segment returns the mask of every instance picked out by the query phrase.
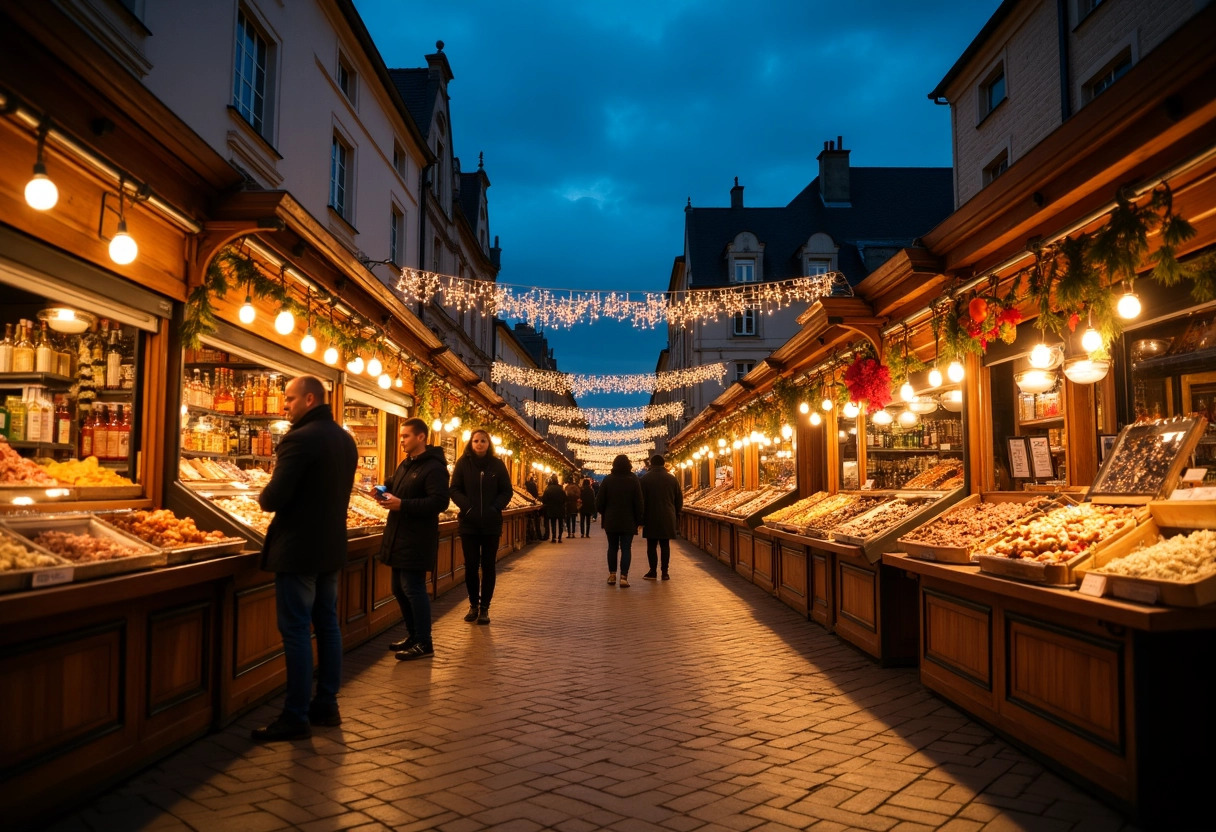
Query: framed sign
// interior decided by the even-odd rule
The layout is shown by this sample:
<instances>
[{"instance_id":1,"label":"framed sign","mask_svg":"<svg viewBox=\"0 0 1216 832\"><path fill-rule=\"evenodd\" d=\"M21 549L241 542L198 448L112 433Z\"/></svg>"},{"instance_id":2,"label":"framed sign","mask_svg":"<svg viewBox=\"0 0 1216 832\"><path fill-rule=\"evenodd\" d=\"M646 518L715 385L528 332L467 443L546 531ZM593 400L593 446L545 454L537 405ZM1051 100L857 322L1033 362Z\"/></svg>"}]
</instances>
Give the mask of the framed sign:
<instances>
[{"instance_id":1,"label":"framed sign","mask_svg":"<svg viewBox=\"0 0 1216 832\"><path fill-rule=\"evenodd\" d=\"M1015 436L1007 438L1010 469L1010 475L1016 479L1031 479L1029 444L1026 437Z\"/></svg>"},{"instance_id":2,"label":"framed sign","mask_svg":"<svg viewBox=\"0 0 1216 832\"><path fill-rule=\"evenodd\" d=\"M1100 450L1100 463L1105 461L1108 455L1114 446L1117 436L1112 434L1103 434L1099 436Z\"/></svg>"},{"instance_id":3,"label":"framed sign","mask_svg":"<svg viewBox=\"0 0 1216 832\"><path fill-rule=\"evenodd\" d=\"M1034 478L1051 479L1055 474L1053 460L1051 454L1049 438L1045 436L1032 436L1028 438L1030 449L1030 455Z\"/></svg>"}]
</instances>

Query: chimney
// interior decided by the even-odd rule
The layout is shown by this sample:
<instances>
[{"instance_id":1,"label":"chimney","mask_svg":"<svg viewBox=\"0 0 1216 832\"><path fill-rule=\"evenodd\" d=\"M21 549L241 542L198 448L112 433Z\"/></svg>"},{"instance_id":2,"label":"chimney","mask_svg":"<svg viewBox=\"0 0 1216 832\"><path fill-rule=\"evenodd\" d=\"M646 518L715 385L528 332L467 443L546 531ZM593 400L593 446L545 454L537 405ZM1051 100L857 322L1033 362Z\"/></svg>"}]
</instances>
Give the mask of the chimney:
<instances>
[{"instance_id":1,"label":"chimney","mask_svg":"<svg viewBox=\"0 0 1216 832\"><path fill-rule=\"evenodd\" d=\"M743 199L743 186L739 185L738 177L734 177L734 187L730 190L731 204L731 208L744 208Z\"/></svg>"},{"instance_id":2,"label":"chimney","mask_svg":"<svg viewBox=\"0 0 1216 832\"><path fill-rule=\"evenodd\" d=\"M847 207L850 202L849 163L849 151L843 148L843 138L839 135L836 142L828 141L824 143L824 148L817 158L820 164L819 179L820 194L825 206Z\"/></svg>"}]
</instances>

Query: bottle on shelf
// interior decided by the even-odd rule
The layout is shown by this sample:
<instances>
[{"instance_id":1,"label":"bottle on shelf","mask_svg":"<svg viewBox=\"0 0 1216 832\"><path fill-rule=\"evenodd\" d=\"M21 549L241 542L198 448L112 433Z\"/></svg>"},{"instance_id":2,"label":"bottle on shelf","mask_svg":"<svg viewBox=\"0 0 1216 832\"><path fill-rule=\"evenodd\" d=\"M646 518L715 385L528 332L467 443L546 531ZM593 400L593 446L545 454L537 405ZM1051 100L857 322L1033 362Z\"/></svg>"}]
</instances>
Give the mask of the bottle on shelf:
<instances>
[{"instance_id":1,"label":"bottle on shelf","mask_svg":"<svg viewBox=\"0 0 1216 832\"><path fill-rule=\"evenodd\" d=\"M106 405L102 403L95 403L93 409L94 416L93 441L93 455L100 460L109 459L109 422Z\"/></svg>"},{"instance_id":2,"label":"bottle on shelf","mask_svg":"<svg viewBox=\"0 0 1216 832\"><path fill-rule=\"evenodd\" d=\"M276 415L280 413L281 409L281 398L279 390L277 377L271 376L268 384L268 388L266 410L267 415Z\"/></svg>"},{"instance_id":3,"label":"bottle on shelf","mask_svg":"<svg viewBox=\"0 0 1216 832\"><path fill-rule=\"evenodd\" d=\"M27 322L23 319L19 324L19 334L13 349L13 362L12 371L18 373L27 373L34 372L35 366L35 348L29 337Z\"/></svg>"},{"instance_id":4,"label":"bottle on shelf","mask_svg":"<svg viewBox=\"0 0 1216 832\"><path fill-rule=\"evenodd\" d=\"M237 455L239 452L239 434L235 422L229 422L227 432L227 453L230 455Z\"/></svg>"},{"instance_id":5,"label":"bottle on shelf","mask_svg":"<svg viewBox=\"0 0 1216 832\"><path fill-rule=\"evenodd\" d=\"M7 373L13 371L13 349L15 345L13 337L13 327L12 323L5 323L5 334L3 340L0 340L0 373Z\"/></svg>"},{"instance_id":6,"label":"bottle on shelf","mask_svg":"<svg viewBox=\"0 0 1216 832\"><path fill-rule=\"evenodd\" d=\"M70 445L72 442L71 434L72 422L66 396L60 396L55 408L55 440L56 444Z\"/></svg>"},{"instance_id":7,"label":"bottle on shelf","mask_svg":"<svg viewBox=\"0 0 1216 832\"><path fill-rule=\"evenodd\" d=\"M121 459L128 459L130 454L130 433L131 429L130 410L129 406L124 408L120 405L118 408L119 414L116 432L118 437L116 458Z\"/></svg>"},{"instance_id":8,"label":"bottle on shelf","mask_svg":"<svg viewBox=\"0 0 1216 832\"><path fill-rule=\"evenodd\" d=\"M27 388L26 392L25 419L25 441L37 443L47 441L43 435L43 417L42 408L34 394L34 388Z\"/></svg>"},{"instance_id":9,"label":"bottle on shelf","mask_svg":"<svg viewBox=\"0 0 1216 832\"><path fill-rule=\"evenodd\" d=\"M8 438L12 441L24 441L26 436L26 406L22 397L14 395L6 397L6 405L9 414L8 421Z\"/></svg>"},{"instance_id":10,"label":"bottle on shelf","mask_svg":"<svg viewBox=\"0 0 1216 832\"><path fill-rule=\"evenodd\" d=\"M92 409L84 410L84 413L79 432L79 458L83 460L90 456L95 455L93 443L94 431L94 418Z\"/></svg>"},{"instance_id":11,"label":"bottle on shelf","mask_svg":"<svg viewBox=\"0 0 1216 832\"><path fill-rule=\"evenodd\" d=\"M135 383L135 345L139 334L133 330L130 338L124 338L119 330L120 348L119 389L126 391L134 391Z\"/></svg>"},{"instance_id":12,"label":"bottle on shelf","mask_svg":"<svg viewBox=\"0 0 1216 832\"><path fill-rule=\"evenodd\" d=\"M120 452L121 438L121 424L119 418L120 405L116 405L115 407L109 410L109 415L108 426L106 434L107 442L107 459L115 460L123 458Z\"/></svg>"},{"instance_id":13,"label":"bottle on shelf","mask_svg":"<svg viewBox=\"0 0 1216 832\"><path fill-rule=\"evenodd\" d=\"M117 327L112 327L108 333L105 359L104 386L106 390L119 390L120 382L121 354L119 350L117 338L118 332Z\"/></svg>"},{"instance_id":14,"label":"bottle on shelf","mask_svg":"<svg viewBox=\"0 0 1216 832\"><path fill-rule=\"evenodd\" d=\"M39 336L35 350L35 372L48 373L55 371L55 354L47 333L46 322L42 321Z\"/></svg>"},{"instance_id":15,"label":"bottle on shelf","mask_svg":"<svg viewBox=\"0 0 1216 832\"><path fill-rule=\"evenodd\" d=\"M228 372L222 368L216 370L216 392L214 402L214 409L218 412L231 414L235 414L235 402L229 385Z\"/></svg>"}]
</instances>

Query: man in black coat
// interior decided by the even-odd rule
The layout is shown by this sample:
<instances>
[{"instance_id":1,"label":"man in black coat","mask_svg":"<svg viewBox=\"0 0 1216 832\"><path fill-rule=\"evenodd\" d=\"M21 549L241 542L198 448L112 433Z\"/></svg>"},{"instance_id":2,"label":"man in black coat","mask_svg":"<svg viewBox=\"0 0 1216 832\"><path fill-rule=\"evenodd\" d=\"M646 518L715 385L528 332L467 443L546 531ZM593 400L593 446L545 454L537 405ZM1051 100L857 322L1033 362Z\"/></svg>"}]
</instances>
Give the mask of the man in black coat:
<instances>
[{"instance_id":1,"label":"man in black coat","mask_svg":"<svg viewBox=\"0 0 1216 832\"><path fill-rule=\"evenodd\" d=\"M431 612L427 573L436 569L439 537L438 517L449 505L449 485L447 463L441 448L427 445L429 427L420 418L411 418L402 423L398 433L401 447L406 456L392 477L388 494L382 503L389 510L379 558L392 567L392 589L401 609L408 632L407 638L390 644L398 660L414 660L432 657Z\"/></svg>"},{"instance_id":2,"label":"man in black coat","mask_svg":"<svg viewBox=\"0 0 1216 832\"><path fill-rule=\"evenodd\" d=\"M345 565L347 553L346 515L359 455L354 440L335 420L325 400L325 387L317 377L305 375L289 381L284 392L284 412L292 426L279 443L273 475L259 496L261 509L275 514L265 535L262 568L275 574L277 623L283 641L287 676L286 697L282 714L269 725L252 731L253 740L261 741L306 738L311 735L310 724L334 726L341 722L336 700L341 674L342 644L337 614L338 571ZM311 701L313 668L310 622L316 634L318 660L317 697Z\"/></svg>"},{"instance_id":3,"label":"man in black coat","mask_svg":"<svg viewBox=\"0 0 1216 832\"><path fill-rule=\"evenodd\" d=\"M649 570L644 576L644 580L655 580L658 576L655 571L659 566L659 555L656 549L661 550L661 580L669 580L670 540L678 534L678 514L682 509L682 492L678 481L665 467L666 463L662 455L656 453L649 461L648 471L640 480L644 500L643 535L647 542L647 553Z\"/></svg>"}]
</instances>

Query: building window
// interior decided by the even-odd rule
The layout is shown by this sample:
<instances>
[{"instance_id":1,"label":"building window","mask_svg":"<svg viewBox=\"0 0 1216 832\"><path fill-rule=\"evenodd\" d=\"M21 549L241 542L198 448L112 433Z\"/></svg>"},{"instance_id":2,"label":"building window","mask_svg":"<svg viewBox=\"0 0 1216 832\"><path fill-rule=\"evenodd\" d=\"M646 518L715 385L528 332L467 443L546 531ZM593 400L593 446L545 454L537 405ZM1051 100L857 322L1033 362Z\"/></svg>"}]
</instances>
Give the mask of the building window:
<instances>
[{"instance_id":1,"label":"building window","mask_svg":"<svg viewBox=\"0 0 1216 832\"><path fill-rule=\"evenodd\" d=\"M337 79L338 85L347 99L353 104L356 102L356 83L357 75L349 62L344 55L340 54L338 59L337 74Z\"/></svg>"},{"instance_id":2,"label":"building window","mask_svg":"<svg viewBox=\"0 0 1216 832\"><path fill-rule=\"evenodd\" d=\"M395 264L399 266L403 265L405 216L402 211L394 204L390 210L389 259Z\"/></svg>"},{"instance_id":3,"label":"building window","mask_svg":"<svg viewBox=\"0 0 1216 832\"><path fill-rule=\"evenodd\" d=\"M831 261L820 259L807 259L807 267L806 276L815 276L829 273L831 270Z\"/></svg>"},{"instance_id":4,"label":"building window","mask_svg":"<svg viewBox=\"0 0 1216 832\"><path fill-rule=\"evenodd\" d=\"M735 362L734 381L738 382L754 369L755 365L755 361L741 361L739 362Z\"/></svg>"},{"instance_id":5,"label":"building window","mask_svg":"<svg viewBox=\"0 0 1216 832\"><path fill-rule=\"evenodd\" d=\"M1008 150L1002 150L983 170L983 185L987 186L1008 169L1009 161L1009 157Z\"/></svg>"},{"instance_id":6,"label":"building window","mask_svg":"<svg viewBox=\"0 0 1216 832\"><path fill-rule=\"evenodd\" d=\"M394 141L392 162L394 170L402 179L406 179L406 155L404 150L398 142Z\"/></svg>"},{"instance_id":7,"label":"building window","mask_svg":"<svg viewBox=\"0 0 1216 832\"><path fill-rule=\"evenodd\" d=\"M1114 83L1132 68L1132 58L1129 50L1124 50L1120 55L1083 86L1083 99L1086 104L1111 87Z\"/></svg>"},{"instance_id":8,"label":"building window","mask_svg":"<svg viewBox=\"0 0 1216 832\"><path fill-rule=\"evenodd\" d=\"M351 162L353 154L350 148L335 134L332 141L331 150L331 161L329 206L344 219L351 220L348 213L349 207Z\"/></svg>"},{"instance_id":9,"label":"building window","mask_svg":"<svg viewBox=\"0 0 1216 832\"><path fill-rule=\"evenodd\" d=\"M756 309L748 309L734 316L733 334L737 336L752 336L756 335Z\"/></svg>"},{"instance_id":10,"label":"building window","mask_svg":"<svg viewBox=\"0 0 1216 832\"><path fill-rule=\"evenodd\" d=\"M755 261L752 259L738 259L734 261L733 282L739 283L748 282L755 282L756 278L755 271Z\"/></svg>"},{"instance_id":11,"label":"building window","mask_svg":"<svg viewBox=\"0 0 1216 832\"><path fill-rule=\"evenodd\" d=\"M990 74L980 87L980 116L981 120L993 111L1006 97L1006 78L1002 61Z\"/></svg>"},{"instance_id":12,"label":"building window","mask_svg":"<svg viewBox=\"0 0 1216 832\"><path fill-rule=\"evenodd\" d=\"M266 136L268 132L267 114L266 110L268 90L268 67L271 55L271 46L269 41L254 25L243 10L239 10L237 20L233 96L233 106L248 123L261 135Z\"/></svg>"}]
</instances>

